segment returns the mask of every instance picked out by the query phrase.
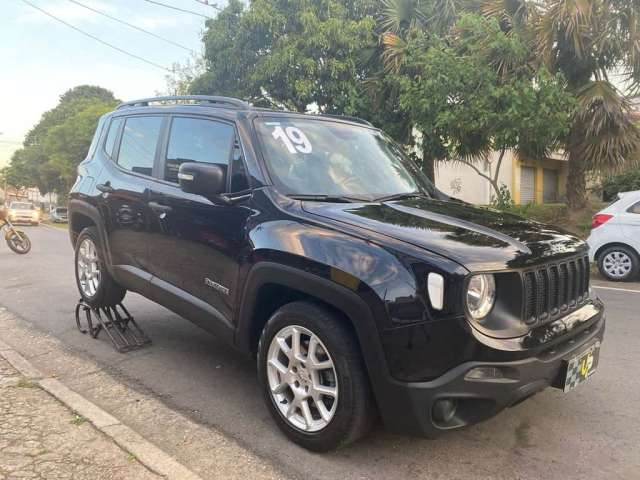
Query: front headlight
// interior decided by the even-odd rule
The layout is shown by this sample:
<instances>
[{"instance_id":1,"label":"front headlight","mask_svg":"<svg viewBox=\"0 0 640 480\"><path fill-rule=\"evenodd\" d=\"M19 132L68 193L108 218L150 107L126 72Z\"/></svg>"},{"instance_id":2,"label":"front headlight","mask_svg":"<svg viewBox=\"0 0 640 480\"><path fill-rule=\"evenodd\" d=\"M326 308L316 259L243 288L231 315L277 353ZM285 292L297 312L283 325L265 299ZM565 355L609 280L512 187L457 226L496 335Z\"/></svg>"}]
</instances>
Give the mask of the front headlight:
<instances>
[{"instance_id":1,"label":"front headlight","mask_svg":"<svg viewBox=\"0 0 640 480\"><path fill-rule=\"evenodd\" d=\"M494 305L496 295L495 280L493 274L478 274L471 277L467 285L466 298L466 303L467 309L471 317L476 321L480 321L488 315Z\"/></svg>"}]
</instances>

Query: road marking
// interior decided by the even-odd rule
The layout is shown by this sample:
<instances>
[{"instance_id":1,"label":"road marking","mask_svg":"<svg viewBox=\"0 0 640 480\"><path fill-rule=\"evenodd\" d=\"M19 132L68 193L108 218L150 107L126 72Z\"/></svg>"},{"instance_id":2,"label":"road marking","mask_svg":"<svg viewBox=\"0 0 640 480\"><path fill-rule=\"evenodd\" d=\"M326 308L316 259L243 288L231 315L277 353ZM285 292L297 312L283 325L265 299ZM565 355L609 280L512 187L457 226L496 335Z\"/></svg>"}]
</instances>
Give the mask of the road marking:
<instances>
[{"instance_id":1,"label":"road marking","mask_svg":"<svg viewBox=\"0 0 640 480\"><path fill-rule=\"evenodd\" d=\"M592 285L593 288L608 290L618 291L636 293L640 293L640 290L624 289L623 288L609 287L604 286Z\"/></svg>"}]
</instances>

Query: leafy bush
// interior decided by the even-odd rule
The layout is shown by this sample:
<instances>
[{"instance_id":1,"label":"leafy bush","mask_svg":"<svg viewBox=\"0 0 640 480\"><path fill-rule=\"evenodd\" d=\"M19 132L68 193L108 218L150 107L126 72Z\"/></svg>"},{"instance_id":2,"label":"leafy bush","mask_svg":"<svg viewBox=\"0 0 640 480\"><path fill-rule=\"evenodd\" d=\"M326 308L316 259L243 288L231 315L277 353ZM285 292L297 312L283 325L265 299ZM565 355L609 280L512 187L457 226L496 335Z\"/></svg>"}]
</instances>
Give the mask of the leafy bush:
<instances>
[{"instance_id":1,"label":"leafy bush","mask_svg":"<svg viewBox=\"0 0 640 480\"><path fill-rule=\"evenodd\" d=\"M604 204L597 202L592 202L591 208L571 214L566 204L540 204L512 205L506 208L501 208L500 210L543 223L560 227L569 231L583 238L587 237L591 228L591 222L593 214L604 208Z\"/></svg>"},{"instance_id":2,"label":"leafy bush","mask_svg":"<svg viewBox=\"0 0 640 480\"><path fill-rule=\"evenodd\" d=\"M498 209L503 210L509 209L514 206L514 203L510 192L507 186L503 183L499 186L499 191L498 195L492 195L491 200L491 206Z\"/></svg>"},{"instance_id":3,"label":"leafy bush","mask_svg":"<svg viewBox=\"0 0 640 480\"><path fill-rule=\"evenodd\" d=\"M603 199L606 201L610 201L616 198L617 194L621 192L640 190L640 169L634 169L636 170L631 170L622 174L610 177L605 180L602 185L603 195Z\"/></svg>"}]
</instances>

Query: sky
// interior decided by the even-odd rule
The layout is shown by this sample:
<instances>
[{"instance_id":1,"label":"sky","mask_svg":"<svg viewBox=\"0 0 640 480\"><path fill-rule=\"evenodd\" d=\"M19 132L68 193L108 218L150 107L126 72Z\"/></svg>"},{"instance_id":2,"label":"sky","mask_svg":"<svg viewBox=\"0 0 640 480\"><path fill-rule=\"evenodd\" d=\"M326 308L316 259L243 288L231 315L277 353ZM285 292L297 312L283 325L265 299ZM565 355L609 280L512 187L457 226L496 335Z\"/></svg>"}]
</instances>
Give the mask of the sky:
<instances>
[{"instance_id":1,"label":"sky","mask_svg":"<svg viewBox=\"0 0 640 480\"><path fill-rule=\"evenodd\" d=\"M20 147L25 134L40 118L43 112L55 107L61 94L77 85L87 84L96 85L112 90L117 98L127 100L152 96L166 89L166 71L125 55L81 34L49 17L20 0L2 0L2 14L0 18L0 58L2 62L0 73L0 167L7 163L13 150ZM180 48L116 22L75 4L69 0L30 0L28 1L71 24L121 48L160 65L170 67L176 62L185 63L193 54ZM81 3L183 45L198 53L202 52L201 36L204 29L205 18L169 9L144 0L75 0ZM217 10L196 0L157 0L163 3L214 17ZM225 0L208 2L224 7Z\"/></svg>"}]
</instances>

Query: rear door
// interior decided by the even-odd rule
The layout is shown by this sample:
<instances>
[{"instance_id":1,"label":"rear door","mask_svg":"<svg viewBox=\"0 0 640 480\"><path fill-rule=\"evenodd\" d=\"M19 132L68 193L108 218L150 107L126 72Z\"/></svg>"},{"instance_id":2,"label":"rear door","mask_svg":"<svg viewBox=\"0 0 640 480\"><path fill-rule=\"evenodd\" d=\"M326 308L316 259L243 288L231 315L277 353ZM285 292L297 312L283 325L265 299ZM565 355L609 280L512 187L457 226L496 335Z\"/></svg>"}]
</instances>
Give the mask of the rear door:
<instances>
[{"instance_id":1,"label":"rear door","mask_svg":"<svg viewBox=\"0 0 640 480\"><path fill-rule=\"evenodd\" d=\"M618 222L622 230L623 234L627 239L627 241L633 245L640 245L640 201L635 200L618 214Z\"/></svg>"},{"instance_id":2,"label":"rear door","mask_svg":"<svg viewBox=\"0 0 640 480\"><path fill-rule=\"evenodd\" d=\"M159 115L137 115L127 117L117 117L112 119L104 145L105 152L113 161L107 163L99 177L96 187L102 192L98 203L102 211L108 238L112 264L116 267L116 273L139 275L148 270L147 261L147 244L149 240L149 223L152 213L147 205L149 193L155 182L153 176L165 116Z\"/></svg>"},{"instance_id":3,"label":"rear door","mask_svg":"<svg viewBox=\"0 0 640 480\"><path fill-rule=\"evenodd\" d=\"M187 161L219 164L226 173L229 196L243 196L250 192L242 152L234 124L226 121L200 117L173 116L167 132L165 146L161 155L160 183L151 193L150 201L167 209L163 215L157 216L152 228L153 237L149 244L150 269L155 276L182 289L188 294L214 307L229 324L232 320L239 265L246 245L245 224L252 212L245 201L226 205L213 202L201 196L183 192L178 185L177 173L180 164Z\"/></svg>"}]
</instances>

